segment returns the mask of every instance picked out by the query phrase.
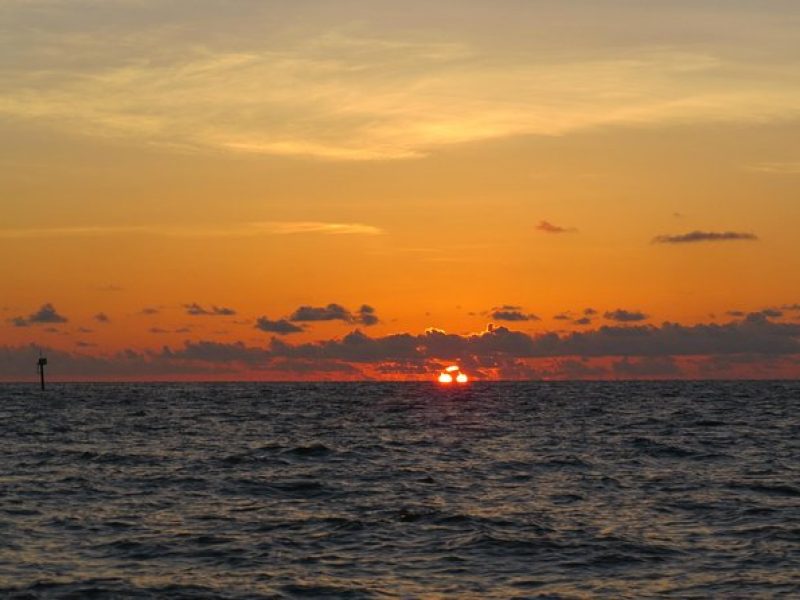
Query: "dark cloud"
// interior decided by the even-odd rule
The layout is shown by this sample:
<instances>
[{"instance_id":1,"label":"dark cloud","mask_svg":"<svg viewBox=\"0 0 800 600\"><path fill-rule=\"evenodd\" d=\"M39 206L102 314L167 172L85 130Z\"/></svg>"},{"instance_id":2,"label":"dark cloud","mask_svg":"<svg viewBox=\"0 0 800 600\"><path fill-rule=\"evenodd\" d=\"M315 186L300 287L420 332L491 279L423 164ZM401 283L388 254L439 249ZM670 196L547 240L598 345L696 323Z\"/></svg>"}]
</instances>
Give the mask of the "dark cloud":
<instances>
[{"instance_id":1,"label":"dark cloud","mask_svg":"<svg viewBox=\"0 0 800 600\"><path fill-rule=\"evenodd\" d=\"M491 327L482 333L462 336L432 329L418 335L404 333L372 338L357 330L340 339L292 345L273 339L269 348L274 356L314 359L335 359L356 362L408 361L431 359L461 360L467 358L503 355L515 358L633 356L681 356L750 353L767 355L800 353L800 325L770 321L761 315L725 324L701 324L688 326L666 322L661 325L604 326L592 331L566 333L562 335L552 332L534 336L502 327Z\"/></svg>"},{"instance_id":2,"label":"dark cloud","mask_svg":"<svg viewBox=\"0 0 800 600\"><path fill-rule=\"evenodd\" d=\"M532 335L498 326L470 335L456 335L432 328L420 334L400 333L372 338L357 329L341 338L292 345L274 336L266 347L252 347L240 342L186 341L182 347L140 352L130 349L110 356L94 357L46 349L53 375L74 377L175 376L188 373L201 378L229 378L244 370L256 370L280 378L292 373L305 377L316 372L322 377L366 378L370 373L431 374L445 361L456 361L474 375L507 378L553 377L593 378L614 377L683 377L694 363L696 373L714 376L800 376L800 324L775 321L758 312L728 323L685 325L667 322L660 325L604 326L594 330ZM27 378L39 350L31 346L14 348L0 347L0 378Z\"/></svg>"},{"instance_id":3,"label":"dark cloud","mask_svg":"<svg viewBox=\"0 0 800 600\"><path fill-rule=\"evenodd\" d=\"M158 358L182 361L195 361L211 363L237 363L246 365L250 367L265 367L270 357L266 349L255 347L248 347L243 342L223 343L208 341L201 341L193 342L189 341L185 343L184 347L175 350L165 347Z\"/></svg>"},{"instance_id":4,"label":"dark cloud","mask_svg":"<svg viewBox=\"0 0 800 600\"><path fill-rule=\"evenodd\" d=\"M578 230L574 228L567 228L556 225L544 220L541 220L536 227L537 230L547 233L555 234L568 233L574 233Z\"/></svg>"},{"instance_id":5,"label":"dark cloud","mask_svg":"<svg viewBox=\"0 0 800 600\"><path fill-rule=\"evenodd\" d=\"M649 377L659 378L676 376L680 374L680 369L677 363L670 357L649 357L633 360L626 357L621 360L617 361L612 364L612 370L614 374L623 378L628 377L636 378Z\"/></svg>"},{"instance_id":6,"label":"dark cloud","mask_svg":"<svg viewBox=\"0 0 800 600\"><path fill-rule=\"evenodd\" d=\"M51 303L46 303L37 311L26 317L19 316L8 320L16 327L26 327L30 325L45 324L65 323L69 320L64 316L60 315Z\"/></svg>"},{"instance_id":7,"label":"dark cloud","mask_svg":"<svg viewBox=\"0 0 800 600\"><path fill-rule=\"evenodd\" d=\"M99 312L93 316L93 319L98 322L102 323L106 323L110 322L110 318L104 313L103 312Z\"/></svg>"},{"instance_id":8,"label":"dark cloud","mask_svg":"<svg viewBox=\"0 0 800 600\"><path fill-rule=\"evenodd\" d=\"M79 333L92 333L95 331L91 329L84 327L79 327L78 330Z\"/></svg>"},{"instance_id":9,"label":"dark cloud","mask_svg":"<svg viewBox=\"0 0 800 600\"><path fill-rule=\"evenodd\" d=\"M784 313L780 310L772 308L768 308L758 311L746 312L737 310L727 311L727 315L739 318L743 317L749 319L768 318L766 319L773 318L774 319L782 317Z\"/></svg>"},{"instance_id":10,"label":"dark cloud","mask_svg":"<svg viewBox=\"0 0 800 600\"><path fill-rule=\"evenodd\" d=\"M536 314L522 312L521 307L512 305L502 305L504 306L493 308L489 315L493 320L516 322L522 321L536 321L540 319Z\"/></svg>"},{"instance_id":11,"label":"dark cloud","mask_svg":"<svg viewBox=\"0 0 800 600\"><path fill-rule=\"evenodd\" d=\"M306 322L339 320L347 322L352 322L352 316L349 311L342 306L334 303L331 303L324 307L316 307L305 305L300 307L293 312L289 319L296 322Z\"/></svg>"},{"instance_id":12,"label":"dark cloud","mask_svg":"<svg viewBox=\"0 0 800 600\"><path fill-rule=\"evenodd\" d=\"M661 235L657 236L653 239L653 243L669 244L729 241L754 241L759 239L754 233L724 231L722 232L693 231L685 234L669 235Z\"/></svg>"},{"instance_id":13,"label":"dark cloud","mask_svg":"<svg viewBox=\"0 0 800 600\"><path fill-rule=\"evenodd\" d=\"M171 333L167 330L162 328L156 327L150 327L152 328L148 329L149 333L156 334L162 334Z\"/></svg>"},{"instance_id":14,"label":"dark cloud","mask_svg":"<svg viewBox=\"0 0 800 600\"><path fill-rule=\"evenodd\" d=\"M234 309L212 305L210 309L207 309L197 303L192 303L183 305L186 310L186 314L193 316L232 316L237 314Z\"/></svg>"},{"instance_id":15,"label":"dark cloud","mask_svg":"<svg viewBox=\"0 0 800 600\"><path fill-rule=\"evenodd\" d=\"M259 330L267 332L274 333L281 335L286 335L303 331L303 329L286 319L272 320L264 316L257 319L255 326Z\"/></svg>"},{"instance_id":16,"label":"dark cloud","mask_svg":"<svg viewBox=\"0 0 800 600\"><path fill-rule=\"evenodd\" d=\"M307 322L330 321L338 320L348 323L360 323L367 326L375 325L379 321L374 308L366 304L361 306L358 311L354 314L341 305L335 303L331 303L323 307L317 307L306 305L301 306L292 313L287 319L294 322Z\"/></svg>"},{"instance_id":17,"label":"dark cloud","mask_svg":"<svg viewBox=\"0 0 800 600\"><path fill-rule=\"evenodd\" d=\"M623 309L617 309L613 311L606 311L603 315L605 319L620 322L639 322L647 319L648 315L639 311L630 311Z\"/></svg>"},{"instance_id":18,"label":"dark cloud","mask_svg":"<svg viewBox=\"0 0 800 600\"><path fill-rule=\"evenodd\" d=\"M215 375L219 378L229 377L231 372L227 364L208 361L194 362L171 357L168 352L140 351L126 349L109 356L95 356L74 352L69 352L53 348L43 348L30 345L18 347L0 347L0 377L13 380L24 380L30 377L31 365L35 365L40 351L48 357L49 376L54 380L74 378L86 379L151 377L169 379L183 375L207 378Z\"/></svg>"},{"instance_id":19,"label":"dark cloud","mask_svg":"<svg viewBox=\"0 0 800 600\"><path fill-rule=\"evenodd\" d=\"M607 370L601 366L592 364L585 359L575 360L577 359L563 359L556 362L552 371L553 375L570 379L583 379L602 378L608 375Z\"/></svg>"},{"instance_id":20,"label":"dark cloud","mask_svg":"<svg viewBox=\"0 0 800 600\"><path fill-rule=\"evenodd\" d=\"M371 326L377 324L379 321L374 308L370 306L365 304L360 307L357 314L356 320L366 326Z\"/></svg>"},{"instance_id":21,"label":"dark cloud","mask_svg":"<svg viewBox=\"0 0 800 600\"><path fill-rule=\"evenodd\" d=\"M796 304L786 304L779 307L783 310L790 311L800 311L800 304L794 303Z\"/></svg>"},{"instance_id":22,"label":"dark cloud","mask_svg":"<svg viewBox=\"0 0 800 600\"><path fill-rule=\"evenodd\" d=\"M573 318L572 317L569 313L565 312L564 313L560 313L553 316L554 321L555 320L570 320Z\"/></svg>"},{"instance_id":23,"label":"dark cloud","mask_svg":"<svg viewBox=\"0 0 800 600\"><path fill-rule=\"evenodd\" d=\"M159 308L151 307L145 307L145 308L141 310L141 314L146 315L152 315L159 314L160 310Z\"/></svg>"},{"instance_id":24,"label":"dark cloud","mask_svg":"<svg viewBox=\"0 0 800 600\"><path fill-rule=\"evenodd\" d=\"M590 307L584 309L583 314L586 316L593 316L598 314L598 311Z\"/></svg>"},{"instance_id":25,"label":"dark cloud","mask_svg":"<svg viewBox=\"0 0 800 600\"><path fill-rule=\"evenodd\" d=\"M589 317L580 317L582 318L575 319L573 322L574 324L584 326L589 325L593 322L592 321Z\"/></svg>"}]
</instances>

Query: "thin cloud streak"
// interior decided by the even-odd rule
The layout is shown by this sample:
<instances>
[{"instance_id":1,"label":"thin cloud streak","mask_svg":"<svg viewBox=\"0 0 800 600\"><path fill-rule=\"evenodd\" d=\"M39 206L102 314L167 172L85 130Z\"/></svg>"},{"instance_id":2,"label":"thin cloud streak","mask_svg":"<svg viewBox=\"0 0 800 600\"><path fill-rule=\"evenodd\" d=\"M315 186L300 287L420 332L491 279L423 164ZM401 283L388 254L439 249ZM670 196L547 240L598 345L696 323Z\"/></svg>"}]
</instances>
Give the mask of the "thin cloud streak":
<instances>
[{"instance_id":1,"label":"thin cloud streak","mask_svg":"<svg viewBox=\"0 0 800 600\"><path fill-rule=\"evenodd\" d=\"M43 123L67 132L194 151L300 156L329 160L386 160L424 157L440 146L526 135L558 136L599 127L702 122L761 122L796 116L800 111L800 90L790 84L795 65L772 65L770 71L754 71L713 54L651 47L633 57L624 52L554 58L522 52L517 55L488 52L477 44L459 40L439 42L413 38L362 36L328 31L280 46L258 39L238 40L238 52L221 42L220 47L179 38L167 28L130 32L110 50L108 40L100 36L39 32L19 40L22 56L48 49L48 64L22 65L6 73L8 92L0 102L0 117ZM65 60L79 49L83 62ZM237 119L218 119L219 114L238 115Z\"/></svg>"},{"instance_id":2,"label":"thin cloud streak","mask_svg":"<svg viewBox=\"0 0 800 600\"><path fill-rule=\"evenodd\" d=\"M698 243L703 242L740 241L755 241L759 239L755 234L744 232L735 232L729 231L723 232L693 231L685 234L669 235L660 235L655 237L652 241L653 243L664 244Z\"/></svg>"},{"instance_id":3,"label":"thin cloud streak","mask_svg":"<svg viewBox=\"0 0 800 600\"><path fill-rule=\"evenodd\" d=\"M800 173L800 161L796 161L792 162L766 162L753 165L749 167L749 170L758 172L776 174L795 175Z\"/></svg>"},{"instance_id":4,"label":"thin cloud streak","mask_svg":"<svg viewBox=\"0 0 800 600\"><path fill-rule=\"evenodd\" d=\"M553 224L545 220L541 220L536 227L536 229L545 233L557 234L566 233L576 233L578 229L570 227L564 227Z\"/></svg>"},{"instance_id":5,"label":"thin cloud streak","mask_svg":"<svg viewBox=\"0 0 800 600\"><path fill-rule=\"evenodd\" d=\"M143 235L182 238L226 238L249 237L267 235L287 235L310 234L337 235L381 235L386 232L375 226L358 223L341 223L306 221L275 222L254 222L235 225L225 228L154 226L88 226L65 227L0 229L0 239L56 238L61 237L98 237L124 235Z\"/></svg>"}]
</instances>

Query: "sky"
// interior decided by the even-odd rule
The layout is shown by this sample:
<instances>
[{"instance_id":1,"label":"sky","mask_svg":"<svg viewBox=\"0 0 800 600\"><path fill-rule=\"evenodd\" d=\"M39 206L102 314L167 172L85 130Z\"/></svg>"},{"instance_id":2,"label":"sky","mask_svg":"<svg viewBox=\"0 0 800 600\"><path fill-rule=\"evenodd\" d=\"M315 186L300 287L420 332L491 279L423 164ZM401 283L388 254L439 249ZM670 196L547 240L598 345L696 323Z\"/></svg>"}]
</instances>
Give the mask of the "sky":
<instances>
[{"instance_id":1,"label":"sky","mask_svg":"<svg viewBox=\"0 0 800 600\"><path fill-rule=\"evenodd\" d=\"M437 2L194 0L4 0L0 5L0 380L31 380L39 350L48 355L51 377L64 380L271 380L428 379L453 362L478 379L795 378L800 369L800 7L795 0L441 0Z\"/></svg>"}]
</instances>

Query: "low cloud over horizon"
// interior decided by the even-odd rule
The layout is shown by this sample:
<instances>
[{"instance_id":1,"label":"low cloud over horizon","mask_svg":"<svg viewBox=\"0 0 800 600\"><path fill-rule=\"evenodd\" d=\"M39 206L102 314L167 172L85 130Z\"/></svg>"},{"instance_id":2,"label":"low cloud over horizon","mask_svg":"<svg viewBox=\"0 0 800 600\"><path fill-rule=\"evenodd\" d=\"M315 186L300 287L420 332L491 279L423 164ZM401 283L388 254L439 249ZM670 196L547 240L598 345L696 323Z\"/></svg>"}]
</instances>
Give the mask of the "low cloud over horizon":
<instances>
[{"instance_id":1,"label":"low cloud over horizon","mask_svg":"<svg viewBox=\"0 0 800 600\"><path fill-rule=\"evenodd\" d=\"M285 378L289 372L304 378L323 379L339 376L350 378L427 378L446 361L456 361L479 378L563 378L684 377L703 376L726 377L744 376L797 377L800 373L800 324L779 322L761 310L724 324L713 323L690 325L667 322L657 325L616 325L563 333L547 332L533 335L499 326L490 326L484 332L460 335L431 328L420 334L400 333L372 337L356 329L339 338L292 344L273 336L263 347L249 346L243 342L187 341L180 347L165 346L160 350L124 350L110 356L92 356L48 348L55 377L122 377L175 376L230 377L250 373L247 377ZM7 379L24 378L30 370L30 358L36 346L0 347L0 377ZM281 327L297 327L288 321L272 321L260 329L280 334Z\"/></svg>"}]
</instances>

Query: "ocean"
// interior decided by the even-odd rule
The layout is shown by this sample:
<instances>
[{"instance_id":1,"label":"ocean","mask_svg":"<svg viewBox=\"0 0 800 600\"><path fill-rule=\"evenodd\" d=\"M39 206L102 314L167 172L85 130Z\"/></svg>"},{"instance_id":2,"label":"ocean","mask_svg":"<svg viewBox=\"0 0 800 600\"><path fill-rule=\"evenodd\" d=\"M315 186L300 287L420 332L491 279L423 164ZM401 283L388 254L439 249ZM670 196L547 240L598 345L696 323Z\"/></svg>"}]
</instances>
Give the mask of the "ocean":
<instances>
[{"instance_id":1,"label":"ocean","mask_svg":"<svg viewBox=\"0 0 800 600\"><path fill-rule=\"evenodd\" d=\"M53 384L43 393L33 385L0 385L0 598L201 598L228 599L293 598L800 598L800 382L731 382L477 382L449 389L432 383L182 384Z\"/></svg>"}]
</instances>

